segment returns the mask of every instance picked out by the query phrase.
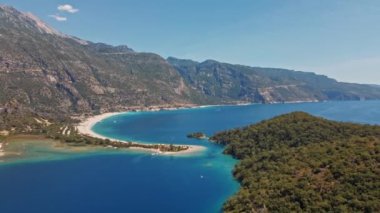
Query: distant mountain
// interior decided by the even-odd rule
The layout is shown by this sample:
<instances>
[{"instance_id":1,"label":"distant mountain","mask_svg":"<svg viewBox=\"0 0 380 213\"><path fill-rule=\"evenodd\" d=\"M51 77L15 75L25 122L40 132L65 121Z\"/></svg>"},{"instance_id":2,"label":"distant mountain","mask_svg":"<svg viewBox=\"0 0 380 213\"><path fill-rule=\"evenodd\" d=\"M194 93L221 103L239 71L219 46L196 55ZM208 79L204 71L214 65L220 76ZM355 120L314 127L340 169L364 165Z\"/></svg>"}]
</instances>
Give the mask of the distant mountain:
<instances>
[{"instance_id":1,"label":"distant mountain","mask_svg":"<svg viewBox=\"0 0 380 213\"><path fill-rule=\"evenodd\" d=\"M263 102L267 103L289 101L343 100L368 99L380 99L380 88L366 85L340 83L326 77L308 73L280 69L258 68L222 63L210 60L202 63L172 58L166 60L154 53L138 53L126 45L116 46L100 43L95 43L64 34L52 28L30 13L22 13L11 7L0 5L0 108L9 106L32 110L36 112L57 115L68 115L74 113L88 113L120 110L128 106L175 105L250 102Z\"/></svg>"},{"instance_id":2,"label":"distant mountain","mask_svg":"<svg viewBox=\"0 0 380 213\"><path fill-rule=\"evenodd\" d=\"M189 60L178 59L171 57L166 59L175 67L185 80L189 86L210 98L216 99L221 102L241 101L270 103L277 102L313 101L336 100L351 100L374 99L380 99L380 94L379 87L358 84L342 83L322 75L318 75L314 73L289 70L285 69L269 68L253 67L223 63L212 60L208 60L201 63Z\"/></svg>"}]
</instances>

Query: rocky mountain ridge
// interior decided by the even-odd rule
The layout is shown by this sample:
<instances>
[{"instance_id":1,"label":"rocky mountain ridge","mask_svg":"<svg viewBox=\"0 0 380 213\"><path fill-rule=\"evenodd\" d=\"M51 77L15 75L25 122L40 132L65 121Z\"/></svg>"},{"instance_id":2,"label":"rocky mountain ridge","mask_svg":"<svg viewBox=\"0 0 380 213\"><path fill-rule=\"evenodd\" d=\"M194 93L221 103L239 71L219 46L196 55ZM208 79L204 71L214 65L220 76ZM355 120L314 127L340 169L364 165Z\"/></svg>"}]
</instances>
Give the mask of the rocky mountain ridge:
<instances>
[{"instance_id":1,"label":"rocky mountain ridge","mask_svg":"<svg viewBox=\"0 0 380 213\"><path fill-rule=\"evenodd\" d=\"M0 11L0 46L2 50L0 54L0 106L12 101L24 106L28 106L37 112L58 113L88 112L99 111L116 110L121 107L129 106L172 104L184 104L191 103L190 91L174 68L158 55L150 53L137 53L125 46L114 47L109 45L92 43L59 33L37 19L6 6L1 6Z\"/></svg>"},{"instance_id":2,"label":"rocky mountain ridge","mask_svg":"<svg viewBox=\"0 0 380 213\"><path fill-rule=\"evenodd\" d=\"M201 92L205 96L216 99L221 102L228 101L262 102L267 103L286 102L338 100L356 100L379 99L380 95L378 90L375 86L349 83L342 83L323 75L318 75L314 73L275 68L251 67L247 66L224 63L213 60L207 60L203 62L198 62L190 60L169 57L167 60L176 68L191 88Z\"/></svg>"},{"instance_id":3,"label":"rocky mountain ridge","mask_svg":"<svg viewBox=\"0 0 380 213\"><path fill-rule=\"evenodd\" d=\"M327 77L309 73L292 71L283 69L261 68L229 64L210 60L200 63L189 60L183 60L172 58L165 59L154 53L138 53L126 45L114 46L102 43L95 43L64 34L52 28L30 13L24 13L8 6L0 5L0 109L10 105L44 114L67 116L74 113L94 113L123 110L128 107L167 106L252 102L265 103L300 101L380 99L380 88L368 85L350 84L341 83Z\"/></svg>"}]
</instances>

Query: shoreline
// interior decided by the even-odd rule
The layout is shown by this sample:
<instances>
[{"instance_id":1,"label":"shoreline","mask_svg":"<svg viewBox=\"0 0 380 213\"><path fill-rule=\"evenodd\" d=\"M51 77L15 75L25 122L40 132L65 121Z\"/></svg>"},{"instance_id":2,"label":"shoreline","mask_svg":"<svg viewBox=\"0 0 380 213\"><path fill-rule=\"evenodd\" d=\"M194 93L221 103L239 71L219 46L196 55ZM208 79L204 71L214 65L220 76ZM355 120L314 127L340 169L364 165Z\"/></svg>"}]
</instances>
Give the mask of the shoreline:
<instances>
[{"instance_id":1,"label":"shoreline","mask_svg":"<svg viewBox=\"0 0 380 213\"><path fill-rule=\"evenodd\" d=\"M3 149L3 143L0 143L0 157L4 156L5 154L4 150Z\"/></svg>"},{"instance_id":2,"label":"shoreline","mask_svg":"<svg viewBox=\"0 0 380 213\"><path fill-rule=\"evenodd\" d=\"M141 112L139 111L125 111L123 112L113 112L103 113L99 115L91 116L84 119L76 126L78 133L83 135L101 139L106 140L106 139L117 142L126 143L140 144L145 145L169 145L167 144L148 144L130 141L119 140L109 137L104 136L97 133L92 130L93 126L99 122L107 118L117 115L124 114L130 112ZM181 151L173 152L163 152L158 149L138 147L129 147L130 150L135 150L140 151L151 152L152 154L169 155L176 155L191 154L203 151L207 148L206 147L198 145L172 144L175 146L185 146L189 148ZM163 108L151 110L143 110L146 111L150 111L171 110L193 108L197 107L180 107L178 108Z\"/></svg>"},{"instance_id":3,"label":"shoreline","mask_svg":"<svg viewBox=\"0 0 380 213\"><path fill-rule=\"evenodd\" d=\"M76 125L76 128L80 134L84 135L105 140L107 139L112 141L124 143L143 144L143 143L132 141L125 141L103 136L93 131L92 128L95 124L105 119L113 116L127 113L132 112L147 112L168 111L186 109L198 109L211 107L226 106L243 106L257 104L285 104L283 103L291 104L306 103L310 103L321 102L316 100L307 100L303 101L276 102L268 103L260 103L244 102L240 102L232 104L226 104L204 105L195 105L171 106L166 105L164 106L137 107L130 107L124 110L126 111L114 112L107 112L97 115L93 115L85 118L83 114L78 118L82 121ZM138 150L156 153L166 155L176 155L192 153L203 151L206 147L198 145L190 145L172 144L175 146L187 146L188 149L176 152L163 152L159 150L155 149L146 148L138 147L128 147L132 150ZM156 144L159 145L168 145L166 144ZM147 143L147 145L153 145L148 143Z\"/></svg>"},{"instance_id":4,"label":"shoreline","mask_svg":"<svg viewBox=\"0 0 380 213\"><path fill-rule=\"evenodd\" d=\"M105 119L113 116L123 114L128 112L110 112L108 113L104 113L102 114L89 117L86 118L76 126L77 129L80 134L89 136L97 138L104 139L114 140L116 139L109 138L101 135L93 131L92 132L92 127L97 123Z\"/></svg>"}]
</instances>

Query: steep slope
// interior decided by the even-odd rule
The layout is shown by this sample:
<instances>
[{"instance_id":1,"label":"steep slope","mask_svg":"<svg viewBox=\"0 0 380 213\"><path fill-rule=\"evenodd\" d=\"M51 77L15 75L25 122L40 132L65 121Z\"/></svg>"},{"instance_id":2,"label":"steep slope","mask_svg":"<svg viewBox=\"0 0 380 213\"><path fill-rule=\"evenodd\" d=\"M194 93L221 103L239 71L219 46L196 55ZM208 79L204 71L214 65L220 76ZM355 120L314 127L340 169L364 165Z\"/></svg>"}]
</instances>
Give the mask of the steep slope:
<instances>
[{"instance_id":1,"label":"steep slope","mask_svg":"<svg viewBox=\"0 0 380 213\"><path fill-rule=\"evenodd\" d=\"M217 142L226 145L225 152L241 160L235 168L234 175L240 182L242 187L224 206L224 212L378 212L380 208L380 173L379 169L380 149L380 126L374 126L335 122L316 117L300 112L294 112L239 129L231 130L219 133L211 138Z\"/></svg>"},{"instance_id":2,"label":"steep slope","mask_svg":"<svg viewBox=\"0 0 380 213\"><path fill-rule=\"evenodd\" d=\"M65 116L75 113L89 113L118 110L134 106L167 105L204 104L248 102L262 102L267 103L289 101L346 100L371 99L380 99L380 87L365 85L340 83L332 79L310 73L292 71L281 69L259 68L228 64L210 60L200 63L188 60L181 60L173 58L166 60L156 54L150 53L139 53L124 45L120 46L113 46L101 43L94 43L61 33L47 25L32 14L20 12L11 7L0 5L0 108L11 106L47 114Z\"/></svg>"},{"instance_id":3,"label":"steep slope","mask_svg":"<svg viewBox=\"0 0 380 213\"><path fill-rule=\"evenodd\" d=\"M378 87L367 85L340 83L333 79L321 75L317 75L313 73L294 71L282 69L253 67L223 63L211 60L208 60L201 63L189 60L178 59L171 57L166 59L178 70L189 85L194 89L209 97L215 98L223 102L232 102L236 101L257 102L271 103L276 102L308 101L341 100L380 99L380 91Z\"/></svg>"},{"instance_id":4,"label":"steep slope","mask_svg":"<svg viewBox=\"0 0 380 213\"><path fill-rule=\"evenodd\" d=\"M103 44L96 44L63 34L51 28L37 18L30 14L20 12L11 7L0 6L0 107L11 101L23 106L28 106L34 110L41 112L58 112L62 113L113 110L126 106L168 104L178 104L190 103L190 91L177 71L161 57L155 54L147 53L138 53L125 46L115 47Z\"/></svg>"}]
</instances>

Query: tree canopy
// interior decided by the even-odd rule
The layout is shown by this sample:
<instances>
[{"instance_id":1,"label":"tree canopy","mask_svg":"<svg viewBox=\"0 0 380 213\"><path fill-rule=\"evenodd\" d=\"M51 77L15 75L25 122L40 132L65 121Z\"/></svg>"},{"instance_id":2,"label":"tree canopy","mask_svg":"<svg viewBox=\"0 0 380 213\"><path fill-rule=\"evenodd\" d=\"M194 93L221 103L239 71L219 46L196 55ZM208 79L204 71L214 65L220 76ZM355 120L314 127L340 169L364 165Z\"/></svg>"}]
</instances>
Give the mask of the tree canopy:
<instances>
[{"instance_id":1,"label":"tree canopy","mask_svg":"<svg viewBox=\"0 0 380 213\"><path fill-rule=\"evenodd\" d=\"M349 212L380 212L380 127L376 126L337 122L315 117L302 112L294 112L242 128L222 132L213 136L212 140L226 145L225 152L241 160L234 170L234 174L241 184L241 190L224 204L224 212L278 211L283 212L295 211L299 212L303 211L312 212L318 211Z\"/></svg>"}]
</instances>

